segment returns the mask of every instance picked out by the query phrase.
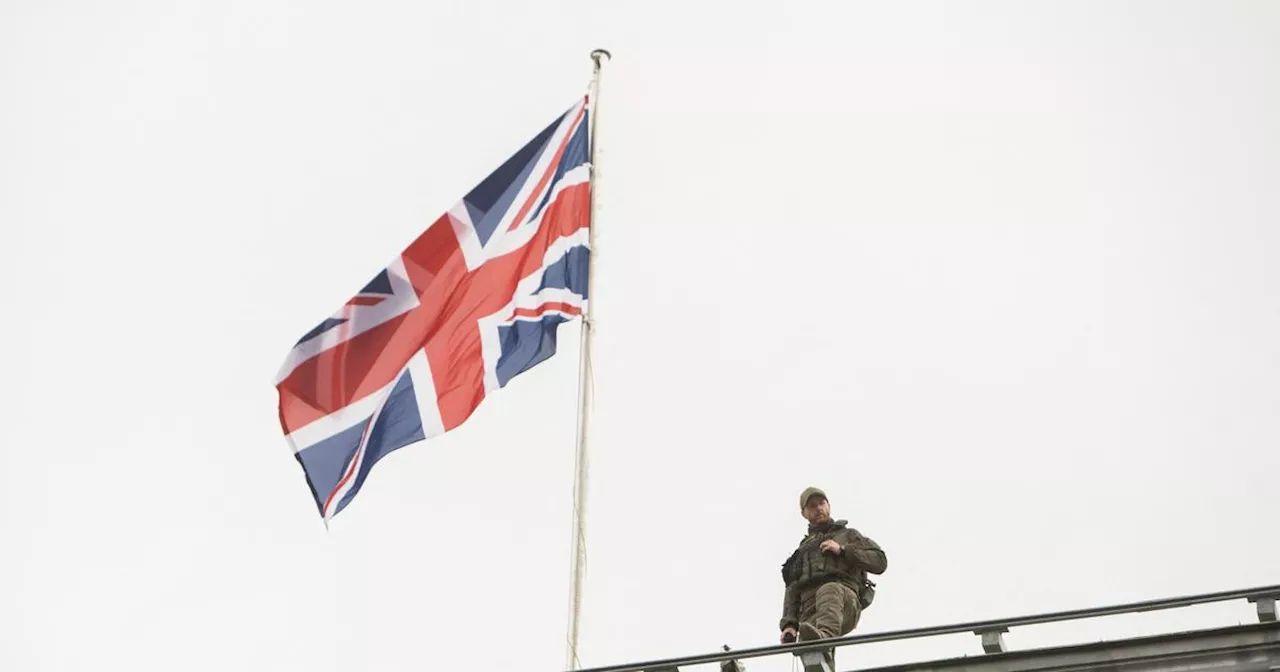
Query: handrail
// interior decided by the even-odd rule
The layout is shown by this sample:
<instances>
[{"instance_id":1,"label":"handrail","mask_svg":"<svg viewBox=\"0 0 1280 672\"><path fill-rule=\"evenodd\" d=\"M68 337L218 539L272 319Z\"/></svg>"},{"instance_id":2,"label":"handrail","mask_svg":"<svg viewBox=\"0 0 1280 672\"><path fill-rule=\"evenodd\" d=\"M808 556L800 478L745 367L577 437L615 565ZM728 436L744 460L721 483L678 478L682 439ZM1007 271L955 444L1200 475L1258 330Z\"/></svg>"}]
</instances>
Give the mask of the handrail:
<instances>
[{"instance_id":1,"label":"handrail","mask_svg":"<svg viewBox=\"0 0 1280 672\"><path fill-rule=\"evenodd\" d=\"M1109 606L1046 613L1012 618L996 619L940 626L931 626L879 633L856 635L798 643L776 645L643 662L583 669L577 672L637 672L752 658L788 653L797 654L859 644L928 637L967 632L979 633L1035 624L1076 620L1121 614L1146 612L1241 599L1280 599L1280 585L1268 586L1152 600Z\"/></svg>"}]
</instances>

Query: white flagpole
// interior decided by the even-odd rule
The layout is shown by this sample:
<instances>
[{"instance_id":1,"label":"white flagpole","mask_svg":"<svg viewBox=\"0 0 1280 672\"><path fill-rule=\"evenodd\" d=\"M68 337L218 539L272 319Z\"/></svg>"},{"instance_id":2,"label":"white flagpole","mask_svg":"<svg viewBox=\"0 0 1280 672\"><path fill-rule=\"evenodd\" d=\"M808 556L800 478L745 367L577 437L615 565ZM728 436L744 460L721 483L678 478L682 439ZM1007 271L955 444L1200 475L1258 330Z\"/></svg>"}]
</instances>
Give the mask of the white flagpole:
<instances>
[{"instance_id":1,"label":"white flagpole","mask_svg":"<svg viewBox=\"0 0 1280 672\"><path fill-rule=\"evenodd\" d=\"M575 491L573 503L573 556L567 639L566 664L568 670L580 669L578 650L582 596L582 587L586 561L585 530L588 470L588 435L592 386L590 350L594 327L592 316L596 295L594 290L596 277L595 269L597 253L595 238L597 193L600 177L596 133L599 117L599 96L602 62L612 57L607 50L597 49L591 53L594 67L589 96L590 185L591 203L590 211L587 307L582 319L579 371L579 409L575 466Z\"/></svg>"}]
</instances>

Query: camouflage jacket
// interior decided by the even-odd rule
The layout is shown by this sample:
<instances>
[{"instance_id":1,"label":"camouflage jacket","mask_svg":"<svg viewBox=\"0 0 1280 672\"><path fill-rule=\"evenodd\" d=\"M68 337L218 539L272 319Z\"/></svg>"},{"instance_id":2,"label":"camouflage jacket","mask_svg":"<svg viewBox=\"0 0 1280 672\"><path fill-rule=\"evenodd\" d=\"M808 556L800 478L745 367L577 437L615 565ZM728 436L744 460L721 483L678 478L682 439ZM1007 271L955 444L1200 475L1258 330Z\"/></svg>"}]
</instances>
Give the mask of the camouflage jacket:
<instances>
[{"instance_id":1,"label":"camouflage jacket","mask_svg":"<svg viewBox=\"0 0 1280 672\"><path fill-rule=\"evenodd\" d=\"M861 594L867 573L882 574L887 570L887 559L885 553L874 541L848 526L844 519L810 527L808 533L801 541L798 547L782 566L782 576L786 587L780 628L797 627L802 593L810 591L827 582L836 581L849 586L857 594ZM819 548L826 540L835 540L842 549L839 554L823 553Z\"/></svg>"}]
</instances>

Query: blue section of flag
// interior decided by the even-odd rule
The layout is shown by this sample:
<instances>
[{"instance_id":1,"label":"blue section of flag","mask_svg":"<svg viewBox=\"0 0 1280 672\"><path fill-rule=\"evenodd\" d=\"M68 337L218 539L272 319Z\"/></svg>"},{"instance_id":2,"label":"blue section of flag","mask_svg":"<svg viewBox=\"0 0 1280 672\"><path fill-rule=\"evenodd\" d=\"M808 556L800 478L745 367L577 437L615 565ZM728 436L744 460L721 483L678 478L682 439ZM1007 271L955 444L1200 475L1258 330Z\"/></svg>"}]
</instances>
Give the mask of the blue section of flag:
<instances>
[{"instance_id":1,"label":"blue section of flag","mask_svg":"<svg viewBox=\"0 0 1280 672\"><path fill-rule=\"evenodd\" d=\"M327 318L322 322L304 335L297 343L298 345L316 337L333 328L346 322L346 319L338 318Z\"/></svg>"},{"instance_id":2,"label":"blue section of flag","mask_svg":"<svg viewBox=\"0 0 1280 672\"><path fill-rule=\"evenodd\" d=\"M360 293L365 294L373 293L390 295L394 293L386 269L380 272L362 289Z\"/></svg>"},{"instance_id":3,"label":"blue section of flag","mask_svg":"<svg viewBox=\"0 0 1280 672\"><path fill-rule=\"evenodd\" d=\"M539 321L527 320L520 320L498 329L502 350L502 355L496 367L496 373L500 385L504 387L512 378L554 355L556 351L557 326L568 320L560 315L545 315Z\"/></svg>"},{"instance_id":4,"label":"blue section of flag","mask_svg":"<svg viewBox=\"0 0 1280 672\"><path fill-rule=\"evenodd\" d=\"M340 511L359 491L373 464L394 450L425 438L416 396L410 373L405 370L395 385L374 425L358 472L353 476L354 484L338 504L334 513ZM336 489L346 473L365 433L368 423L366 419L297 453L296 457L303 467L322 516L324 502L328 494Z\"/></svg>"},{"instance_id":5,"label":"blue section of flag","mask_svg":"<svg viewBox=\"0 0 1280 672\"><path fill-rule=\"evenodd\" d=\"M488 242L502 217L510 207L516 196L534 169L535 165L546 148L549 139L560 124L559 119L548 126L478 185L463 199L482 247Z\"/></svg>"},{"instance_id":6,"label":"blue section of flag","mask_svg":"<svg viewBox=\"0 0 1280 672\"><path fill-rule=\"evenodd\" d=\"M406 370L401 376L388 398L371 431L365 453L355 477L355 484L337 504L335 515L343 509L359 491L373 465L388 454L400 448L425 438L417 399L410 373Z\"/></svg>"},{"instance_id":7,"label":"blue section of flag","mask_svg":"<svg viewBox=\"0 0 1280 672\"><path fill-rule=\"evenodd\" d=\"M358 447L367 423L367 419L296 453L295 457L302 466L322 517L325 497L334 489Z\"/></svg>"},{"instance_id":8,"label":"blue section of flag","mask_svg":"<svg viewBox=\"0 0 1280 672\"><path fill-rule=\"evenodd\" d=\"M569 249L564 257L547 268L540 284L535 293L547 288L566 289L586 299L590 298L587 293L588 287L589 251L586 246L580 245Z\"/></svg>"}]
</instances>

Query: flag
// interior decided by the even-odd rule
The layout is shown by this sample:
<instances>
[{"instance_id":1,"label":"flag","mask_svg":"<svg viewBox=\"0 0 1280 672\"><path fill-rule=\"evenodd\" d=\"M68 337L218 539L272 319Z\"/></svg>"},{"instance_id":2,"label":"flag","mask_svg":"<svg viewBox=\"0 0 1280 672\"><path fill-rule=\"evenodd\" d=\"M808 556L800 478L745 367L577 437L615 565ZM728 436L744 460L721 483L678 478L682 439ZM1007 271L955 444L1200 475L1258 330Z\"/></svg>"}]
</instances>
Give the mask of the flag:
<instances>
[{"instance_id":1,"label":"flag","mask_svg":"<svg viewBox=\"0 0 1280 672\"><path fill-rule=\"evenodd\" d=\"M587 304L590 209L588 98L584 96L443 214L345 304L302 336L290 351L276 378L280 421L287 440L303 470L321 516L328 521L353 501L374 464L391 451L454 429L468 419L486 396L555 353L557 326L583 314Z\"/></svg>"}]
</instances>

